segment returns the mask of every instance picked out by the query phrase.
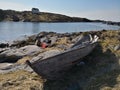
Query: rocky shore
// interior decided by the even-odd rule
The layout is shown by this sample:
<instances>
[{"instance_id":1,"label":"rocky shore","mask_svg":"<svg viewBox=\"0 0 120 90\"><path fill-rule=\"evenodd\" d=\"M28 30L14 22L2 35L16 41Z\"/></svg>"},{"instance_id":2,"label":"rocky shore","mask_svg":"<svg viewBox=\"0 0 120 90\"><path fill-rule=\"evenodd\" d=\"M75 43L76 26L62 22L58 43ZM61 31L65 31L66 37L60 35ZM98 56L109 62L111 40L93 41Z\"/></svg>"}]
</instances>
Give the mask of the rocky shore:
<instances>
[{"instance_id":1,"label":"rocky shore","mask_svg":"<svg viewBox=\"0 0 120 90\"><path fill-rule=\"evenodd\" d=\"M119 90L120 88L120 30L103 30L101 31L80 32L70 33L66 33L62 34L53 32L42 32L36 35L29 36L23 40L18 40L14 41L11 43L1 43L0 46L0 89L3 90L55 90ZM43 56L45 56L42 58L44 58L58 54L69 48L77 41L80 36L80 35L88 34L95 35L95 34L100 37L99 38L98 44L92 53L89 55L83 58L82 62L79 63L71 68L70 70L66 71L65 75L63 76L58 80L50 81L51 80L42 79L42 77L37 75L25 62L27 61L25 60L37 60ZM51 44L46 48L38 47L40 46L35 45L36 39L37 37L41 35L41 34L48 39L51 40Z\"/></svg>"},{"instance_id":2,"label":"rocky shore","mask_svg":"<svg viewBox=\"0 0 120 90\"><path fill-rule=\"evenodd\" d=\"M116 22L108 21L103 21L103 23L109 25L113 25L120 26L120 22Z\"/></svg>"}]
</instances>

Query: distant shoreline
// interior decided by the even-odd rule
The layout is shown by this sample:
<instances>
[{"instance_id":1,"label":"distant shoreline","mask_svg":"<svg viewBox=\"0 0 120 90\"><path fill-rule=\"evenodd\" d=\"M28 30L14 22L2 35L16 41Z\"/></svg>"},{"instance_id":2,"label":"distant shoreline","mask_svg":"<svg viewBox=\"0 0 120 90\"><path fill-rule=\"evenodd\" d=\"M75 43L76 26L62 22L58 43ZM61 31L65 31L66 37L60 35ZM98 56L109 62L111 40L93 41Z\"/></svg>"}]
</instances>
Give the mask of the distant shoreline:
<instances>
[{"instance_id":1,"label":"distant shoreline","mask_svg":"<svg viewBox=\"0 0 120 90\"><path fill-rule=\"evenodd\" d=\"M32 11L20 11L8 10L4 10L0 9L0 21L8 21L21 22L19 21L26 22L39 22L54 23L61 23L62 21L62 23L66 22L64 23L70 22L68 23L73 22L99 22L110 25L116 25L120 26L120 22L107 21L101 20L91 20L86 18L76 17L72 17L60 14L53 13L43 12L36 13L32 13Z\"/></svg>"},{"instance_id":2,"label":"distant shoreline","mask_svg":"<svg viewBox=\"0 0 120 90\"><path fill-rule=\"evenodd\" d=\"M105 30L120 30L120 26L112 26L100 23L92 22L83 22L85 23L79 22L81 23L77 22L63 23L49 23L41 22L43 23L29 22L10 22L6 21L8 22L0 22L1 29L0 30L0 42L9 41L13 40L17 38L18 39L25 35L31 35L36 34L43 31L50 32L65 33L79 32L82 31L80 32L90 31Z\"/></svg>"}]
</instances>

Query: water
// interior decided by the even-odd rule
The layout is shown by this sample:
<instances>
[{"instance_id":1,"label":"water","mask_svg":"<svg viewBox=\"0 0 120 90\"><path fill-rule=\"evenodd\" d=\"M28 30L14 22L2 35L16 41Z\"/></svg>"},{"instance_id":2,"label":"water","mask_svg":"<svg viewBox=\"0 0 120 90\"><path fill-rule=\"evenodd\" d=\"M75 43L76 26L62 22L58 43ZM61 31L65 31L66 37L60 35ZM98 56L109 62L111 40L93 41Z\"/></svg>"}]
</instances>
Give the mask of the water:
<instances>
[{"instance_id":1,"label":"water","mask_svg":"<svg viewBox=\"0 0 120 90\"><path fill-rule=\"evenodd\" d=\"M116 30L120 29L120 26L116 26L108 25L100 23L41 23L25 22L0 22L0 42L8 41L10 40L14 40L19 37L22 36L26 35L30 35L38 33L42 31L46 31L50 32L51 31L60 33L71 32L78 32L83 31L81 32L88 31L93 31L98 30L109 29L107 30L111 29Z\"/></svg>"}]
</instances>

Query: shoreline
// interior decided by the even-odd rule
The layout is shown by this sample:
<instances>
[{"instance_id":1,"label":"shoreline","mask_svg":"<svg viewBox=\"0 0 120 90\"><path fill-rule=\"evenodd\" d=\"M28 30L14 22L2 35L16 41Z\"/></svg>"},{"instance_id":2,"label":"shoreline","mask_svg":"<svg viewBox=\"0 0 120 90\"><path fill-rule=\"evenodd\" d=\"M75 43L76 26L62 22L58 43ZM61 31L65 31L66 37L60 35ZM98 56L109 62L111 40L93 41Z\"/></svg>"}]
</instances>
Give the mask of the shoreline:
<instances>
[{"instance_id":1,"label":"shoreline","mask_svg":"<svg viewBox=\"0 0 120 90\"><path fill-rule=\"evenodd\" d=\"M99 88L105 90L107 90L105 88L115 89L119 89L120 71L120 30L105 30L101 31L81 32L70 33L66 33L62 34L53 32L42 32L38 34L38 36L42 34L51 38L54 40L53 45L44 49L35 45L35 38L38 37L34 35L29 37L27 40L23 41L18 41L14 42L14 44L7 48L0 48L0 77L0 83L1 81L0 87L2 90L9 89L18 89L18 88L22 90L24 89L28 89L28 90L32 88L40 90L45 90L43 89L50 90L48 89L57 90L64 90L76 87L76 88L86 90L96 90ZM52 54L54 55L55 54L60 53L64 51L77 41L77 37L84 34L88 34L95 35L99 36L99 39L98 44L93 51L87 56L81 59L83 61L70 68L60 79L52 81L44 79L40 76L37 75L30 67L26 66L26 60L35 60L39 59L41 55L45 55L43 56L46 57ZM102 83L100 84L98 86L98 83ZM111 87L111 85L113 86L115 87Z\"/></svg>"},{"instance_id":2,"label":"shoreline","mask_svg":"<svg viewBox=\"0 0 120 90\"><path fill-rule=\"evenodd\" d=\"M36 13L32 13L32 11L20 11L8 10L4 10L0 9L1 17L0 16L0 21L12 21L17 22L21 21L26 22L45 22L49 23L53 22L51 23L68 22L99 22L104 23L108 25L113 25L120 26L120 22L111 21L99 20L92 20L85 18L77 17L73 17L65 15L53 13L45 12L41 12L34 14Z\"/></svg>"},{"instance_id":3,"label":"shoreline","mask_svg":"<svg viewBox=\"0 0 120 90\"><path fill-rule=\"evenodd\" d=\"M7 38L3 40L4 39L0 40L0 44L3 43L12 43L14 41L21 41L28 38L28 37L36 35L39 33L40 33L40 32L33 34L26 34L20 35L13 39L13 36L12 39L10 38L7 39ZM61 34L69 33L69 34L73 33L77 33L82 32L80 33L85 32L94 32L108 30L106 29L102 29L100 30L92 30L80 31L66 32L60 32L60 33L52 31L40 31L42 32L46 32L51 33L51 32ZM120 29L115 29L117 30L113 30L116 31L120 30Z\"/></svg>"},{"instance_id":4,"label":"shoreline","mask_svg":"<svg viewBox=\"0 0 120 90\"><path fill-rule=\"evenodd\" d=\"M41 21L43 22L39 21L27 21L25 22L31 23L100 23L108 25L116 26L120 26L120 22L108 21L98 21L94 20L96 21L87 22L81 21L83 22L79 21L75 21L77 22L71 21L54 21L56 22L52 21ZM25 21L8 21L10 20L6 21L7 20L4 21L0 21L1 22L23 22Z\"/></svg>"}]
</instances>

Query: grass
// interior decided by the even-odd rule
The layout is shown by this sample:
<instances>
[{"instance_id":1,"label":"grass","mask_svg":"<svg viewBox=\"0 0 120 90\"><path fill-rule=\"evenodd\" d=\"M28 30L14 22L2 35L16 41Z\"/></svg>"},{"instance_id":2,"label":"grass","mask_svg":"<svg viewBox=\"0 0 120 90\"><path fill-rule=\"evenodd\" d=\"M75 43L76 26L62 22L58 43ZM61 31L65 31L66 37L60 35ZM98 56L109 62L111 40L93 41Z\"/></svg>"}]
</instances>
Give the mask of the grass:
<instances>
[{"instance_id":1,"label":"grass","mask_svg":"<svg viewBox=\"0 0 120 90\"><path fill-rule=\"evenodd\" d=\"M117 90L119 90L120 89L119 84L120 86L120 70L113 70L113 71L106 73L104 73L104 74L100 76L94 77L95 78L91 80L89 85L87 86L86 90L114 90L112 89Z\"/></svg>"},{"instance_id":2,"label":"grass","mask_svg":"<svg viewBox=\"0 0 120 90\"><path fill-rule=\"evenodd\" d=\"M37 75L38 74L32 73L32 74L23 70L21 70L19 71L11 72L7 74L0 74L0 83L1 81L0 85L0 89L3 90L42 90L43 86L43 82L45 82L45 81L41 79L42 78Z\"/></svg>"},{"instance_id":3,"label":"grass","mask_svg":"<svg viewBox=\"0 0 120 90\"><path fill-rule=\"evenodd\" d=\"M21 64L23 64L28 60L32 59L32 57L28 56L26 56L22 58L17 61L16 63Z\"/></svg>"},{"instance_id":4,"label":"grass","mask_svg":"<svg viewBox=\"0 0 120 90\"><path fill-rule=\"evenodd\" d=\"M64 74L59 80L55 80L53 81L47 80L47 81L41 78L41 77L34 73L27 72L22 70L14 72L11 72L7 74L0 74L0 89L3 90L19 90L17 89L22 90L120 90L120 50L115 51L114 48L117 44L120 44L120 40L119 37L120 31L115 31L109 30L111 31L106 31L102 32L99 34L100 38L98 45L93 51L93 52L83 59L83 60L85 63L85 65L77 65L73 67ZM68 39L69 38L65 37L58 40L55 45L63 44L68 45ZM18 63L24 63L26 60L27 59L31 58L27 56L18 61ZM51 47L47 48L46 47L45 51L53 49L58 49L54 47L50 48Z\"/></svg>"}]
</instances>

